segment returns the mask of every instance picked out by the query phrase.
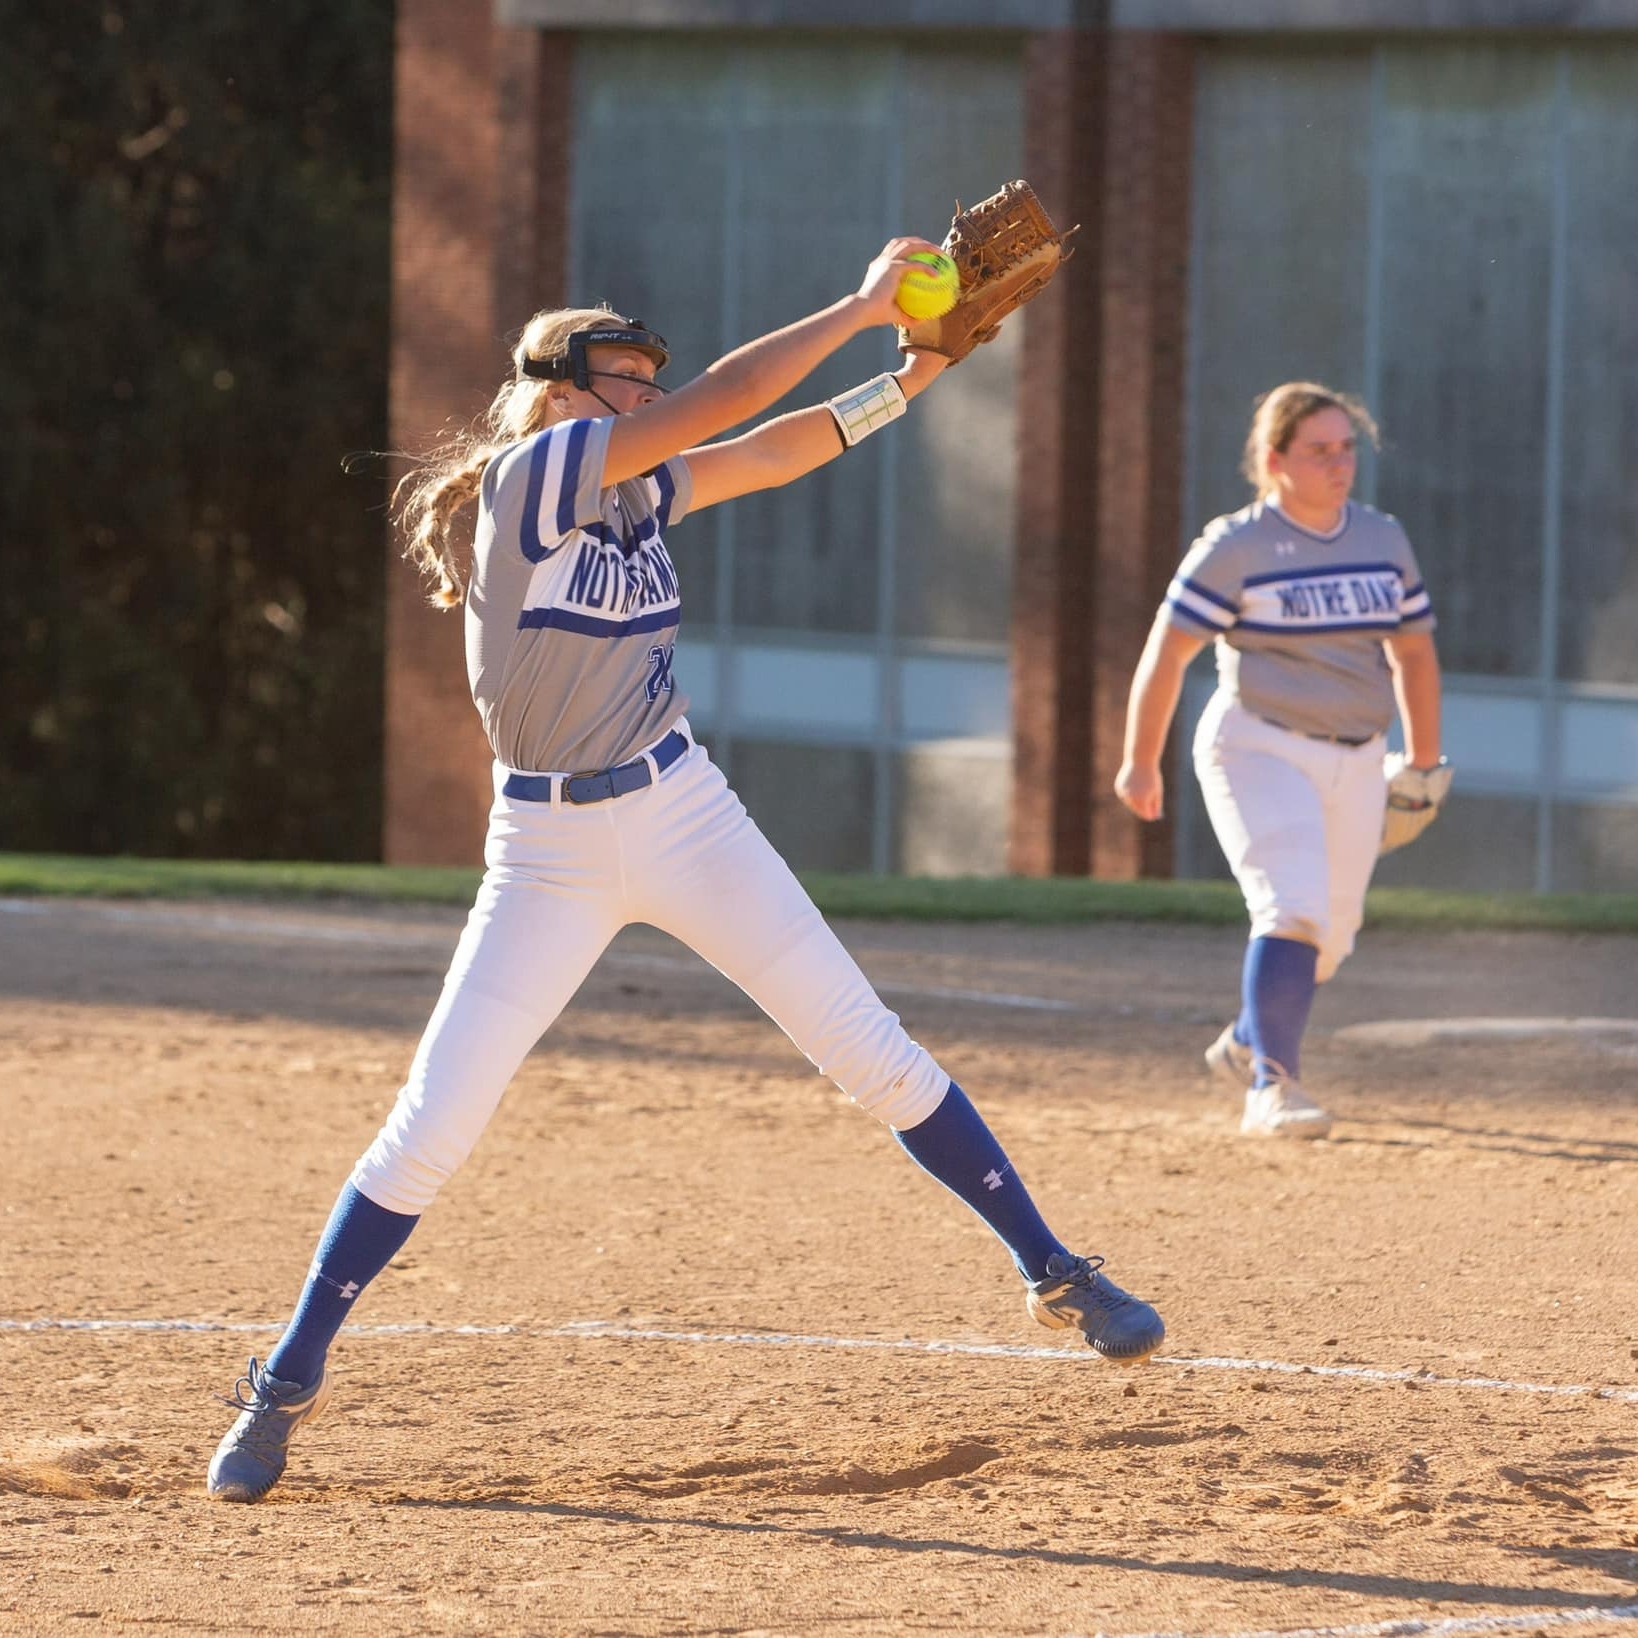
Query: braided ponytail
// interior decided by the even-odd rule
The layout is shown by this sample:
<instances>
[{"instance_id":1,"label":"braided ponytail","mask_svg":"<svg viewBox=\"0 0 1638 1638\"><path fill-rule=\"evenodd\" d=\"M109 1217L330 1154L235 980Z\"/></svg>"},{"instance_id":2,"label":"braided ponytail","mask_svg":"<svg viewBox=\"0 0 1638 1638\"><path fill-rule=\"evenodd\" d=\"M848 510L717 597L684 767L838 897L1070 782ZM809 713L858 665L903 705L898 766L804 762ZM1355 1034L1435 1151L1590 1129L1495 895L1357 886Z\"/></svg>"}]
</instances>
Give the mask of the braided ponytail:
<instances>
[{"instance_id":1,"label":"braided ponytail","mask_svg":"<svg viewBox=\"0 0 1638 1638\"><path fill-rule=\"evenodd\" d=\"M609 321L610 308L549 310L533 316L513 352L515 376L501 386L491 404L471 429L463 430L417 459L394 491L394 517L405 538L404 556L436 586L429 593L429 602L441 608L458 608L465 596L470 573L470 538L456 531L462 511L477 501L487 464L507 447L551 425L546 383L522 375L524 358L549 359L566 355L568 335Z\"/></svg>"},{"instance_id":2,"label":"braided ponytail","mask_svg":"<svg viewBox=\"0 0 1638 1638\"><path fill-rule=\"evenodd\" d=\"M442 447L431 461L405 477L398 486L398 521L405 534L405 556L429 579L437 580L428 600L442 608L458 607L464 597L469 566L457 561L453 527L460 512L478 497L484 471L499 448L466 436Z\"/></svg>"}]
</instances>

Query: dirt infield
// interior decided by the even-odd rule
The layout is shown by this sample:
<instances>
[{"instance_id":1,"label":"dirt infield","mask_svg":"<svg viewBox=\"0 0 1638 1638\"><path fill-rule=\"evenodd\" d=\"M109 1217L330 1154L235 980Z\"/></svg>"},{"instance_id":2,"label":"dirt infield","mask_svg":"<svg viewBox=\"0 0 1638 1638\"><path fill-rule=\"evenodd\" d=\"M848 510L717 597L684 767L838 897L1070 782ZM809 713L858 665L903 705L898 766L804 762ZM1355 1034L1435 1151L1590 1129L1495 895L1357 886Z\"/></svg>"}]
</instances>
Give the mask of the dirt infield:
<instances>
[{"instance_id":1,"label":"dirt infield","mask_svg":"<svg viewBox=\"0 0 1638 1638\"><path fill-rule=\"evenodd\" d=\"M1212 1634L1311 1629L1638 1634L1638 1045L1616 1033L1392 1048L1334 1037L1345 1025L1452 1015L1638 1017L1638 940L1537 935L1373 935L1317 1006L1307 1079L1340 1119L1332 1142L1300 1149L1239 1140L1233 1100L1197 1068L1236 988L1239 934L1174 928L845 925L843 935L884 994L985 1110L1054 1224L1167 1315L1166 1360L1122 1372L1030 1323L1005 1252L715 974L656 933L625 934L522 1073L487 1136L338 1344L332 1409L298 1444L289 1480L256 1509L208 1503L202 1474L230 1413L215 1401L284 1319L338 1185L382 1118L435 994L460 917L432 911L68 903L0 908L0 1177L0 1631L694 1634ZM65 1329L105 1321L211 1322L217 1329Z\"/></svg>"}]
</instances>

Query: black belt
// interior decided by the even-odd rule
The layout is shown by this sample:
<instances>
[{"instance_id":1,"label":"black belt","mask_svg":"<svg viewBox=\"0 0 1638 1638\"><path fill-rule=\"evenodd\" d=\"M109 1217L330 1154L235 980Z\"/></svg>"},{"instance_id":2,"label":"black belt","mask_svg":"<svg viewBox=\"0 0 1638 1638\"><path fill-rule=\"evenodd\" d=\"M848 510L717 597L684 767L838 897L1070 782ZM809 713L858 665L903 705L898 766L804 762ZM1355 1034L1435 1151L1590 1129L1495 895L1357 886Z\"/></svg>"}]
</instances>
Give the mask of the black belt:
<instances>
[{"instance_id":1,"label":"black belt","mask_svg":"<svg viewBox=\"0 0 1638 1638\"><path fill-rule=\"evenodd\" d=\"M510 798L538 802L551 802L553 782L559 780L561 799L579 805L593 804L625 795L648 786L682 756L689 747L689 740L680 730L672 730L652 750L653 770L645 757L609 769L569 775L510 773L502 786L503 793Z\"/></svg>"},{"instance_id":2,"label":"black belt","mask_svg":"<svg viewBox=\"0 0 1638 1638\"><path fill-rule=\"evenodd\" d=\"M1367 744L1380 736L1376 733L1355 737L1311 732L1294 728L1258 713L1252 713L1266 723L1288 732L1296 733L1302 737L1352 748L1357 748Z\"/></svg>"}]
</instances>

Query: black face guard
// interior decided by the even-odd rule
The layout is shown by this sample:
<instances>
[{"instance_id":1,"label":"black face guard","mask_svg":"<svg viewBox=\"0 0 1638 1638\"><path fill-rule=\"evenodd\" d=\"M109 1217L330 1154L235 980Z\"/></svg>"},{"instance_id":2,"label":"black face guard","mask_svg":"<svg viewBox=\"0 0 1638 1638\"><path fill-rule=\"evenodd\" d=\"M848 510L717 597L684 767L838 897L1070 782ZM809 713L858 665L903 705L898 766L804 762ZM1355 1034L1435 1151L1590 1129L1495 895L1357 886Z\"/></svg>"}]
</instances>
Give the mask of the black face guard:
<instances>
[{"instance_id":1,"label":"black face guard","mask_svg":"<svg viewBox=\"0 0 1638 1638\"><path fill-rule=\"evenodd\" d=\"M595 372L589 370L586 353L590 346L624 346L645 352L656 359L656 372L669 362L669 348L663 337L645 327L639 319L628 324L610 325L573 332L567 339L567 356L546 360L525 357L521 364L522 374L532 379L552 381L571 381L581 391L591 391L590 378Z\"/></svg>"}]
</instances>

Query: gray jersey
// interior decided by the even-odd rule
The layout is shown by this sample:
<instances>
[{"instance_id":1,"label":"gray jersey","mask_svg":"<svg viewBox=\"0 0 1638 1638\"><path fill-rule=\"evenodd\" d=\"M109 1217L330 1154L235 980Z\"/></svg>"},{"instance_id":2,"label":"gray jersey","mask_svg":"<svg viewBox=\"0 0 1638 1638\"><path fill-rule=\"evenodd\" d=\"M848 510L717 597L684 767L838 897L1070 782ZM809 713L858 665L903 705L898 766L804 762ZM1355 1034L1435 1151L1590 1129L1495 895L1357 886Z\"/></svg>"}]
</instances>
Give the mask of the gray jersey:
<instances>
[{"instance_id":1,"label":"gray jersey","mask_svg":"<svg viewBox=\"0 0 1638 1638\"><path fill-rule=\"evenodd\" d=\"M1240 511L1214 520L1190 548L1167 591L1168 618L1182 630L1215 636L1220 688L1259 716L1304 733L1362 738L1384 731L1393 719L1394 697L1382 639L1395 633L1431 632L1436 624L1425 585L1404 530L1394 517L1350 501L1339 529L1328 537L1308 532L1262 499Z\"/></svg>"},{"instance_id":2,"label":"gray jersey","mask_svg":"<svg viewBox=\"0 0 1638 1638\"><path fill-rule=\"evenodd\" d=\"M467 668L472 692L497 759L511 769L541 772L596 770L619 764L664 735L687 708L687 700L672 684L672 653L680 621L680 587L662 535L686 513L693 490L687 462L674 457L646 476L605 489L602 480L613 419L564 422L504 450L485 469L466 617Z\"/></svg>"}]
</instances>

